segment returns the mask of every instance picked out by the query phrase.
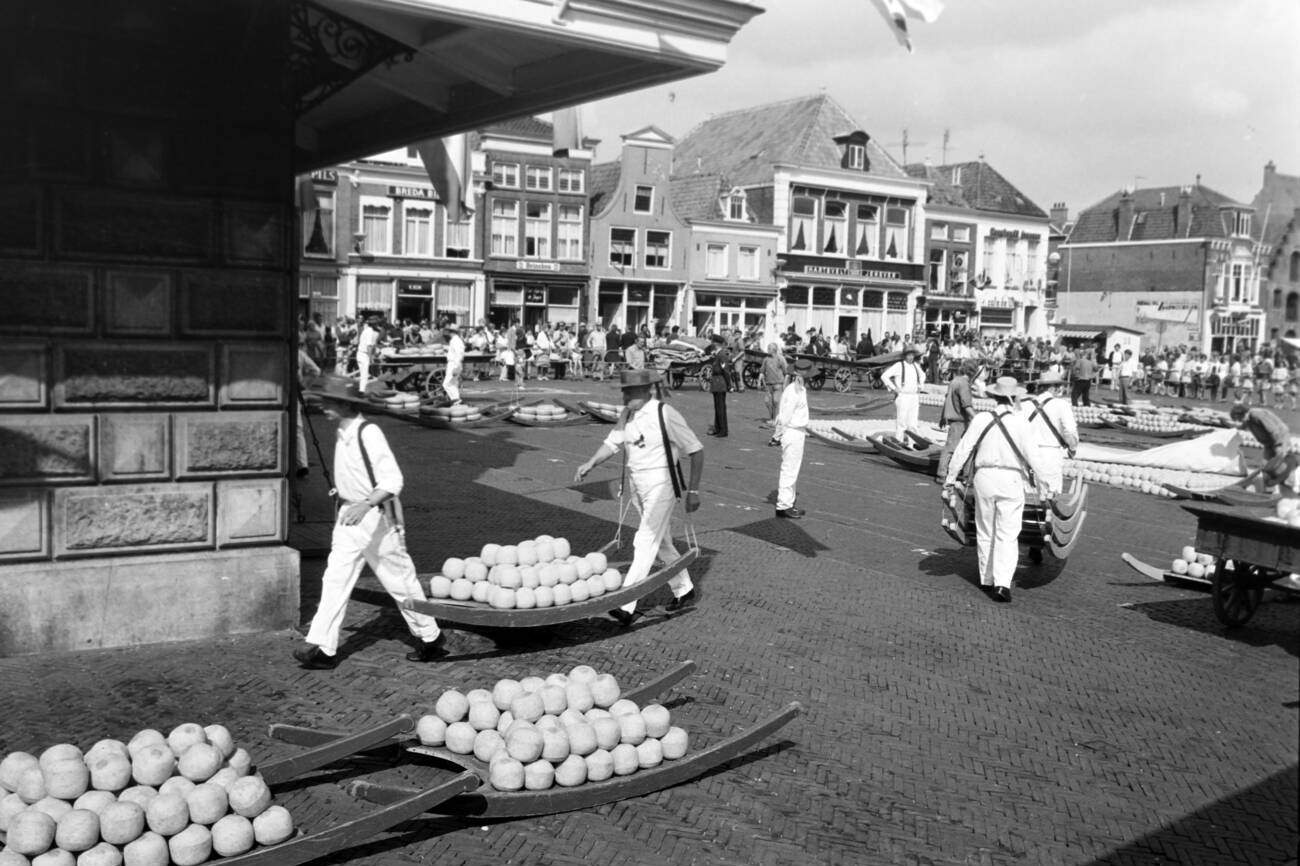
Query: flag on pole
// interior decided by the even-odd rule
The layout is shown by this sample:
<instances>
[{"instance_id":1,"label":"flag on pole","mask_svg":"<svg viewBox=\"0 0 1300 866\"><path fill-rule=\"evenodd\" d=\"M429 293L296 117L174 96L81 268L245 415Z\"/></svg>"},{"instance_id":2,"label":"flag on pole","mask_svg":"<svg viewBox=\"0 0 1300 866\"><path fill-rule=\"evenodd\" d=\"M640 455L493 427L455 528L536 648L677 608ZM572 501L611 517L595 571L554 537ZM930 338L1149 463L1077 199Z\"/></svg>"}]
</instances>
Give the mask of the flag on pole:
<instances>
[{"instance_id":1,"label":"flag on pole","mask_svg":"<svg viewBox=\"0 0 1300 866\"><path fill-rule=\"evenodd\" d=\"M553 112L553 151L556 156L565 151L571 152L582 149L583 143L583 127L580 107L575 106Z\"/></svg>"},{"instance_id":2,"label":"flag on pole","mask_svg":"<svg viewBox=\"0 0 1300 866\"><path fill-rule=\"evenodd\" d=\"M933 23L943 11L943 0L871 0L889 25L896 39L909 53L913 51L907 24L907 17L915 18L926 23Z\"/></svg>"},{"instance_id":3,"label":"flag on pole","mask_svg":"<svg viewBox=\"0 0 1300 866\"><path fill-rule=\"evenodd\" d=\"M469 150L466 136L462 134L440 139L428 139L417 144L416 148L439 199L443 202L450 222L463 221L473 209L465 200L472 197L472 175L469 160Z\"/></svg>"}]
</instances>

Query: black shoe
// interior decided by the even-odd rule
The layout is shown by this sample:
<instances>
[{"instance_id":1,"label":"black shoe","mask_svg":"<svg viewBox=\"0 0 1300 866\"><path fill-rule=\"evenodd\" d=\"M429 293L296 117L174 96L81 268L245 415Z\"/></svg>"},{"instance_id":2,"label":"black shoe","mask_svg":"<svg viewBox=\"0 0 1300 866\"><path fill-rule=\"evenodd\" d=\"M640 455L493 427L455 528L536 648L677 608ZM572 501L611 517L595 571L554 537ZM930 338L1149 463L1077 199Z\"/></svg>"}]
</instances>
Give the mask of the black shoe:
<instances>
[{"instance_id":1,"label":"black shoe","mask_svg":"<svg viewBox=\"0 0 1300 866\"><path fill-rule=\"evenodd\" d=\"M629 627L636 621L645 615L638 610L631 613L626 612L620 609L610 610L609 615L619 623L624 628Z\"/></svg>"},{"instance_id":2,"label":"black shoe","mask_svg":"<svg viewBox=\"0 0 1300 866\"><path fill-rule=\"evenodd\" d=\"M994 601L1005 603L1011 603L1011 590L1007 587L994 587L990 594Z\"/></svg>"},{"instance_id":3,"label":"black shoe","mask_svg":"<svg viewBox=\"0 0 1300 866\"><path fill-rule=\"evenodd\" d=\"M775 513L777 518L794 519L798 519L804 516L805 512L806 511L793 507L786 509L777 509Z\"/></svg>"},{"instance_id":4,"label":"black shoe","mask_svg":"<svg viewBox=\"0 0 1300 866\"><path fill-rule=\"evenodd\" d=\"M448 653L443 636L441 635L433 641L422 641L418 647L405 655L406 660L413 662L424 663L435 661L445 657Z\"/></svg>"},{"instance_id":5,"label":"black shoe","mask_svg":"<svg viewBox=\"0 0 1300 866\"><path fill-rule=\"evenodd\" d=\"M337 667L339 663L338 657L326 654L318 646L308 645L294 650L293 657L300 663L303 668L315 670L331 670Z\"/></svg>"},{"instance_id":6,"label":"black shoe","mask_svg":"<svg viewBox=\"0 0 1300 866\"><path fill-rule=\"evenodd\" d=\"M696 590L693 588L683 596L674 598L672 601L665 605L665 610L670 613L679 611L686 607L694 605L697 599Z\"/></svg>"},{"instance_id":7,"label":"black shoe","mask_svg":"<svg viewBox=\"0 0 1300 866\"><path fill-rule=\"evenodd\" d=\"M725 438L729 435L727 431L722 431L720 432L716 432L712 434L715 438Z\"/></svg>"}]
</instances>

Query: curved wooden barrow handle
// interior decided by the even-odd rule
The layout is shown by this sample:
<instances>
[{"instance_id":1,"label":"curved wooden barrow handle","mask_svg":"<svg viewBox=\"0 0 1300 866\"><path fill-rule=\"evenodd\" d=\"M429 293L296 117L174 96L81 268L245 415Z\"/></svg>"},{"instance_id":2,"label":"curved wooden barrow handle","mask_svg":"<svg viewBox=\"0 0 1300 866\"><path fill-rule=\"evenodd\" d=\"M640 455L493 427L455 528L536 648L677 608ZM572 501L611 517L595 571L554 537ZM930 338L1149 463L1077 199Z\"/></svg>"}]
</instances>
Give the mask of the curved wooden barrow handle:
<instances>
[{"instance_id":1,"label":"curved wooden barrow handle","mask_svg":"<svg viewBox=\"0 0 1300 866\"><path fill-rule=\"evenodd\" d=\"M433 788L414 792L409 796L395 801L386 807L318 833L299 837L277 845L253 851L243 855L221 859L220 863L235 866L298 866L347 848L405 821L436 808L443 802L473 790L482 784L480 778L472 772L464 772Z\"/></svg>"},{"instance_id":2,"label":"curved wooden barrow handle","mask_svg":"<svg viewBox=\"0 0 1300 866\"><path fill-rule=\"evenodd\" d=\"M444 801L433 810L440 814L495 818L505 818L552 814L589 808L662 790L693 779L738 757L796 717L802 708L798 702L794 702L755 725L694 755L625 776L569 788L553 788L541 791L501 792L485 788ZM371 783L359 779L348 786L348 792L357 798L381 804L393 802L409 796L411 788ZM480 764L471 756L453 756L461 766ZM481 765L480 775L487 774L486 765Z\"/></svg>"},{"instance_id":3,"label":"curved wooden barrow handle","mask_svg":"<svg viewBox=\"0 0 1300 866\"><path fill-rule=\"evenodd\" d=\"M269 733L274 738L316 747L312 749L257 768L269 787L294 779L306 773L389 741L393 738L411 732L416 724L410 715L402 714L389 721L358 733L305 743L291 736L281 736L282 730L291 726L272 725Z\"/></svg>"}]
</instances>

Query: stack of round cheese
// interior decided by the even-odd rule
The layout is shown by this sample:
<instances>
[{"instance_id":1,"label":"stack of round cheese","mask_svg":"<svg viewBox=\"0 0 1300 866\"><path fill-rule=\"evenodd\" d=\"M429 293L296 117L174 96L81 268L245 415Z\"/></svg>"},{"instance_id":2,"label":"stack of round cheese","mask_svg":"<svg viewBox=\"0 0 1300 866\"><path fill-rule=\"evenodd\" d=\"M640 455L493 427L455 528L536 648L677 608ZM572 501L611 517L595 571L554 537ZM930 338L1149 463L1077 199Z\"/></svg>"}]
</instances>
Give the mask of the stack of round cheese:
<instances>
[{"instance_id":1,"label":"stack of round cheese","mask_svg":"<svg viewBox=\"0 0 1300 866\"><path fill-rule=\"evenodd\" d=\"M500 680L491 689L447 690L438 697L432 714L424 715L417 724L417 734L423 745L443 747L456 754L471 755L488 764L490 785L500 791L544 790L556 785L568 787L630 774L685 755L689 743L686 730L672 725L669 711L658 703L642 706L623 698L616 679L582 664L565 673Z\"/></svg>"},{"instance_id":2,"label":"stack of round cheese","mask_svg":"<svg viewBox=\"0 0 1300 866\"><path fill-rule=\"evenodd\" d=\"M1211 576L1217 567L1217 559L1211 555L1197 552L1193 546L1182 547L1180 558L1172 560L1171 569L1175 574L1184 575L1193 578L1206 578Z\"/></svg>"},{"instance_id":3,"label":"stack of round cheese","mask_svg":"<svg viewBox=\"0 0 1300 866\"><path fill-rule=\"evenodd\" d=\"M588 401L587 404L592 409L597 410L605 414L617 416L622 410L623 406L620 404L608 403L592 401Z\"/></svg>"},{"instance_id":4,"label":"stack of round cheese","mask_svg":"<svg viewBox=\"0 0 1300 866\"><path fill-rule=\"evenodd\" d=\"M536 405L522 406L515 413L523 420L539 422L552 422L565 420L572 416L564 407L551 403L541 403Z\"/></svg>"},{"instance_id":5,"label":"stack of round cheese","mask_svg":"<svg viewBox=\"0 0 1300 866\"><path fill-rule=\"evenodd\" d=\"M251 759L222 725L179 725L166 736L152 728L138 732L128 743L104 738L84 752L73 744L52 745L38 755L16 751L0 759L0 830L6 836L0 866L76 864L80 866L169 866L194 866L215 856L228 857L246 853L258 845L276 845L294 835L293 819L283 807L271 805L271 791L259 775L250 774Z\"/></svg>"},{"instance_id":6,"label":"stack of round cheese","mask_svg":"<svg viewBox=\"0 0 1300 866\"><path fill-rule=\"evenodd\" d=\"M572 554L567 539L543 535L512 545L486 544L479 555L463 559L450 557L443 564L441 573L430 578L430 597L486 603L497 609L523 609L557 606L586 600L620 589L623 577L617 569L609 567L606 555L597 551L581 556Z\"/></svg>"},{"instance_id":7,"label":"stack of round cheese","mask_svg":"<svg viewBox=\"0 0 1300 866\"><path fill-rule=\"evenodd\" d=\"M425 406L420 408L420 414L440 418L454 424L459 423L464 423L481 420L483 416L481 410L477 407L462 405L451 406Z\"/></svg>"}]
</instances>

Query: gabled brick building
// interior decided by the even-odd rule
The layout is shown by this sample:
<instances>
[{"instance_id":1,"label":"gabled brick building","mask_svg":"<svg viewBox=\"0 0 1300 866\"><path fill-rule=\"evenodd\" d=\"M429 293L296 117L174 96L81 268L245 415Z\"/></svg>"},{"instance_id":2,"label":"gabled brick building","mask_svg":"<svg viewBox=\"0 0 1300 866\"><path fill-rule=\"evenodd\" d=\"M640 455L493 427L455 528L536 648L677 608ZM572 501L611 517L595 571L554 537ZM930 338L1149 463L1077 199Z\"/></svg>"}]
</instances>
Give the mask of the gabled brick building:
<instances>
[{"instance_id":1,"label":"gabled brick building","mask_svg":"<svg viewBox=\"0 0 1300 866\"><path fill-rule=\"evenodd\" d=\"M1256 216L1255 236L1264 246L1261 255L1261 305L1265 307L1266 339L1275 343L1282 338L1296 338L1300 327L1300 176L1277 173L1275 164L1270 161L1264 168L1263 184L1252 203Z\"/></svg>"}]
</instances>

